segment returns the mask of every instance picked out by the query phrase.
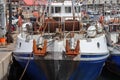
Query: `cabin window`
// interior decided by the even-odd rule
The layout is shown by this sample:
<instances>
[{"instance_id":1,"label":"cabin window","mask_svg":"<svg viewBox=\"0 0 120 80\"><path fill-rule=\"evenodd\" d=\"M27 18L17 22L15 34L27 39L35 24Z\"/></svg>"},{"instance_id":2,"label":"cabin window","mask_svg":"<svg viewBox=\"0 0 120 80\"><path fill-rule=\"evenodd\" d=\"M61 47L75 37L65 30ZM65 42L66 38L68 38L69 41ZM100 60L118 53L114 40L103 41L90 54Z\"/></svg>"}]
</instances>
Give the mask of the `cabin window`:
<instances>
[{"instance_id":1,"label":"cabin window","mask_svg":"<svg viewBox=\"0 0 120 80\"><path fill-rule=\"evenodd\" d=\"M54 7L51 7L51 12L50 13L54 13ZM47 7L47 12L49 13L49 7Z\"/></svg>"},{"instance_id":2,"label":"cabin window","mask_svg":"<svg viewBox=\"0 0 120 80\"><path fill-rule=\"evenodd\" d=\"M120 25L109 25L109 32L115 32L120 31Z\"/></svg>"},{"instance_id":3,"label":"cabin window","mask_svg":"<svg viewBox=\"0 0 120 80\"><path fill-rule=\"evenodd\" d=\"M54 7L51 7L51 13L54 13Z\"/></svg>"},{"instance_id":4,"label":"cabin window","mask_svg":"<svg viewBox=\"0 0 120 80\"><path fill-rule=\"evenodd\" d=\"M71 13L71 7L65 7L65 13Z\"/></svg>"},{"instance_id":5,"label":"cabin window","mask_svg":"<svg viewBox=\"0 0 120 80\"><path fill-rule=\"evenodd\" d=\"M47 12L49 12L49 7L47 7Z\"/></svg>"},{"instance_id":6,"label":"cabin window","mask_svg":"<svg viewBox=\"0 0 120 80\"><path fill-rule=\"evenodd\" d=\"M61 7L55 7L55 13L61 13Z\"/></svg>"},{"instance_id":7,"label":"cabin window","mask_svg":"<svg viewBox=\"0 0 120 80\"><path fill-rule=\"evenodd\" d=\"M97 47L100 48L100 44L101 43L97 42Z\"/></svg>"},{"instance_id":8,"label":"cabin window","mask_svg":"<svg viewBox=\"0 0 120 80\"><path fill-rule=\"evenodd\" d=\"M78 13L78 9L75 5L75 13Z\"/></svg>"},{"instance_id":9,"label":"cabin window","mask_svg":"<svg viewBox=\"0 0 120 80\"><path fill-rule=\"evenodd\" d=\"M19 44L19 49L21 46L21 41Z\"/></svg>"}]
</instances>

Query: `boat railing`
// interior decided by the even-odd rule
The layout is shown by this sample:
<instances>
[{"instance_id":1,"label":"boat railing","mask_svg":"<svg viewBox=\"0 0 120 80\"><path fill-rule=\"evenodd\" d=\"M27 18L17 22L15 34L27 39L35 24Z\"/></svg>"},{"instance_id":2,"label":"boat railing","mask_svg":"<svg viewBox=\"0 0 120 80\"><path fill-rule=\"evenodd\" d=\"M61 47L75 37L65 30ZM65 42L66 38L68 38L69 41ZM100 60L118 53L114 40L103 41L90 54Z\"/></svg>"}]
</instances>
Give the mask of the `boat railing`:
<instances>
[{"instance_id":1,"label":"boat railing","mask_svg":"<svg viewBox=\"0 0 120 80\"><path fill-rule=\"evenodd\" d=\"M113 24L109 24L108 28L109 26L109 32L119 33L120 31L120 24L118 23L111 23Z\"/></svg>"}]
</instances>

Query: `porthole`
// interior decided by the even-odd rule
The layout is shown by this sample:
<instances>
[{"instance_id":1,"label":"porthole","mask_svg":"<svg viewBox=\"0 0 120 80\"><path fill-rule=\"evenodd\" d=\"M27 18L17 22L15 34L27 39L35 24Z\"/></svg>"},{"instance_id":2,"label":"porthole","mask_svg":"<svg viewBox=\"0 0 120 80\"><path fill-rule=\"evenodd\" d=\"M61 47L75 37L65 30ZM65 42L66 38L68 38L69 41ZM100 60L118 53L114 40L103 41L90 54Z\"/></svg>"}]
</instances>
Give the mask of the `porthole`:
<instances>
[{"instance_id":1,"label":"porthole","mask_svg":"<svg viewBox=\"0 0 120 80\"><path fill-rule=\"evenodd\" d=\"M19 49L21 46L21 41L19 44Z\"/></svg>"},{"instance_id":2,"label":"porthole","mask_svg":"<svg viewBox=\"0 0 120 80\"><path fill-rule=\"evenodd\" d=\"M97 47L100 48L100 44L101 43L97 42Z\"/></svg>"}]
</instances>

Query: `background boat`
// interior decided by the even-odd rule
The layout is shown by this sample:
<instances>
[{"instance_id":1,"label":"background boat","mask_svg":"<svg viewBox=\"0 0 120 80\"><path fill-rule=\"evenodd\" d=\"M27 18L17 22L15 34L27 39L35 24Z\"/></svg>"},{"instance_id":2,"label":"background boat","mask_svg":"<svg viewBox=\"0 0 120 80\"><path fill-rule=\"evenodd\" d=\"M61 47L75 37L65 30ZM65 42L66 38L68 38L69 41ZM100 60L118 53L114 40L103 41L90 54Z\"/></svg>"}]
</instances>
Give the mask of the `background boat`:
<instances>
[{"instance_id":1,"label":"background boat","mask_svg":"<svg viewBox=\"0 0 120 80\"><path fill-rule=\"evenodd\" d=\"M117 9L118 5L116 3L116 5L111 3L111 4L112 5L107 5L107 6L104 16L105 14L104 18L105 16L105 22L104 22L106 27L105 27L107 34L108 50L109 48L110 54L110 55L106 63L108 70L117 74L119 74L120 70L119 67L120 69L120 62L119 64L120 58L119 60L120 56L119 43L119 27L120 23L119 25L120 20L119 15L119 10ZM108 8L108 6L109 6L111 7Z\"/></svg>"}]
</instances>

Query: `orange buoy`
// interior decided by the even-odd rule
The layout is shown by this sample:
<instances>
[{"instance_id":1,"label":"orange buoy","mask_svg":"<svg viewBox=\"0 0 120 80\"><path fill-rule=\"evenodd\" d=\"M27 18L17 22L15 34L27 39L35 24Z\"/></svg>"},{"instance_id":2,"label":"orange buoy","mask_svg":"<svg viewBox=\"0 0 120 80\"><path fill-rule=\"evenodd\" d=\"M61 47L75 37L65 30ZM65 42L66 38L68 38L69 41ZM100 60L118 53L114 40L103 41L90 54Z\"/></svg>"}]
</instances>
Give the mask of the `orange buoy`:
<instances>
[{"instance_id":1,"label":"orange buoy","mask_svg":"<svg viewBox=\"0 0 120 80\"><path fill-rule=\"evenodd\" d=\"M6 39L4 38L0 38L0 43L5 43L6 41Z\"/></svg>"},{"instance_id":2,"label":"orange buoy","mask_svg":"<svg viewBox=\"0 0 120 80\"><path fill-rule=\"evenodd\" d=\"M0 38L0 46L5 46L6 42L6 38Z\"/></svg>"}]
</instances>

